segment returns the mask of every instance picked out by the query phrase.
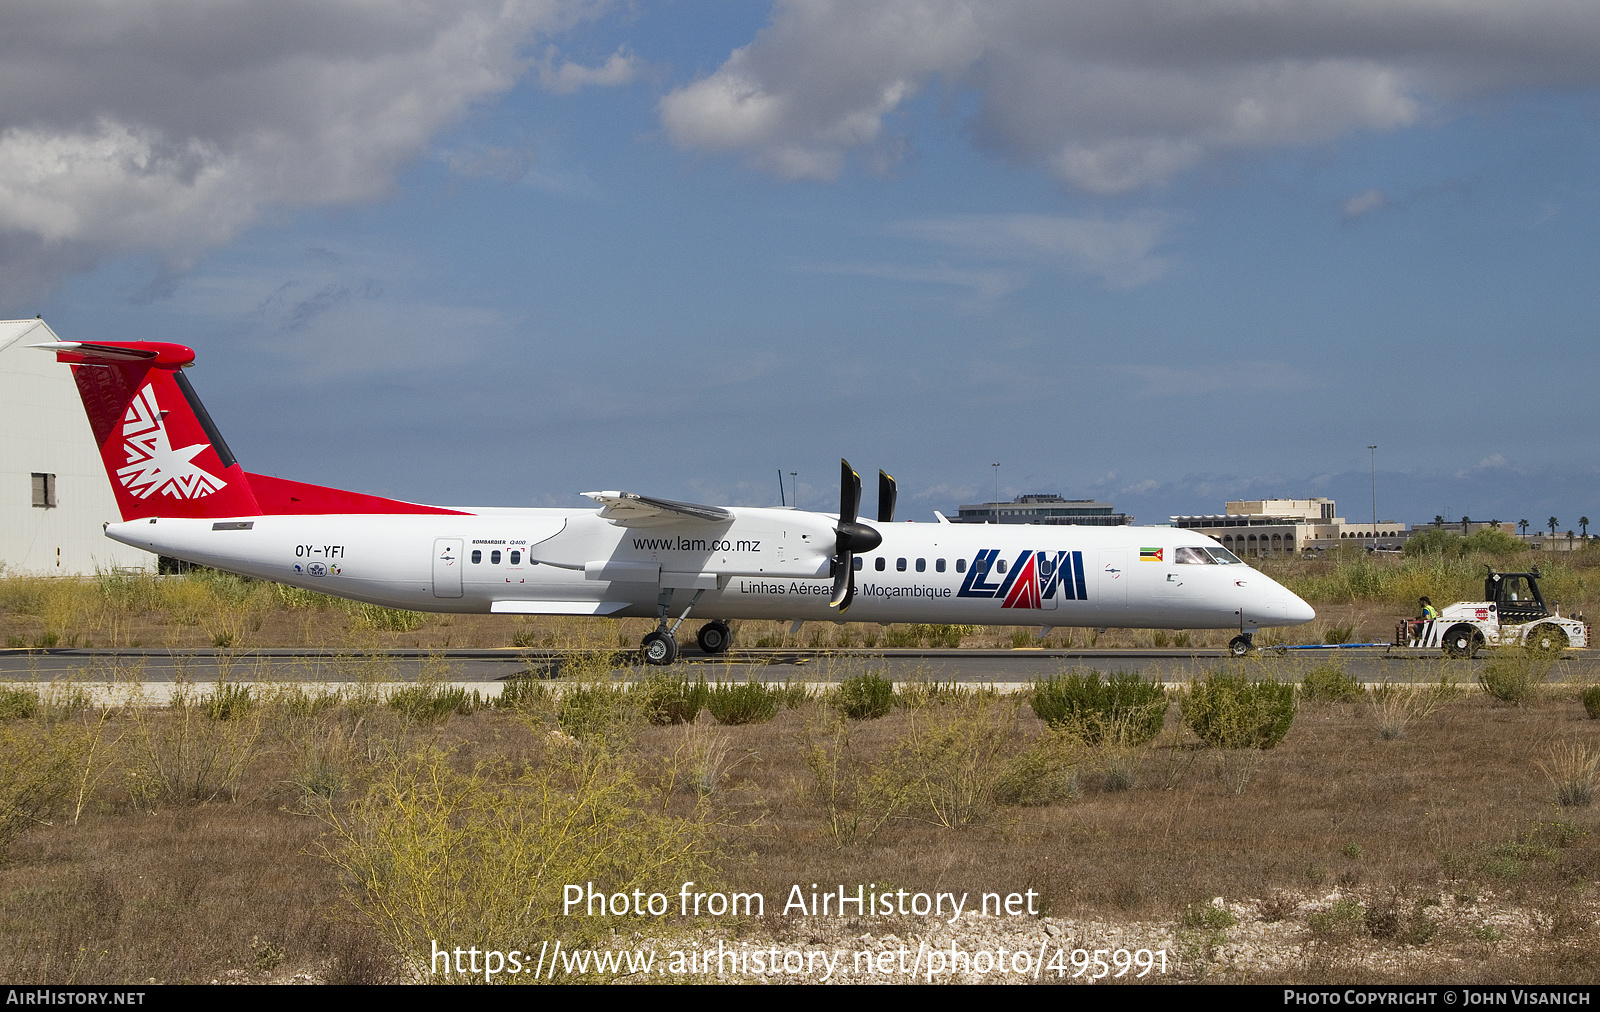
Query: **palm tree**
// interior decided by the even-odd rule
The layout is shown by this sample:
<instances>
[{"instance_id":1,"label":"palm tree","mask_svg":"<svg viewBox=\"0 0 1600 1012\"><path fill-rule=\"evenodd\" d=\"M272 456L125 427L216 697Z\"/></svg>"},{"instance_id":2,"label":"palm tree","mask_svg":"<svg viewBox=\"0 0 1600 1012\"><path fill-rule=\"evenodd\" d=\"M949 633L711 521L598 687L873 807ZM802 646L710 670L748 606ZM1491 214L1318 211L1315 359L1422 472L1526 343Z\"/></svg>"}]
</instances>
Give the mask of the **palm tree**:
<instances>
[{"instance_id":1,"label":"palm tree","mask_svg":"<svg viewBox=\"0 0 1600 1012\"><path fill-rule=\"evenodd\" d=\"M1440 515L1436 515L1433 521L1434 527L1441 527L1444 523L1444 518Z\"/></svg>"},{"instance_id":2,"label":"palm tree","mask_svg":"<svg viewBox=\"0 0 1600 1012\"><path fill-rule=\"evenodd\" d=\"M1525 536L1530 523L1527 519L1522 519L1518 521L1519 533Z\"/></svg>"},{"instance_id":3,"label":"palm tree","mask_svg":"<svg viewBox=\"0 0 1600 1012\"><path fill-rule=\"evenodd\" d=\"M1548 519L1547 524L1550 530L1552 538L1554 536L1559 522L1556 517L1553 516Z\"/></svg>"},{"instance_id":4,"label":"palm tree","mask_svg":"<svg viewBox=\"0 0 1600 1012\"><path fill-rule=\"evenodd\" d=\"M1470 534L1470 518L1466 516L1462 516L1461 521L1463 530L1462 532L1464 536Z\"/></svg>"},{"instance_id":5,"label":"palm tree","mask_svg":"<svg viewBox=\"0 0 1600 1012\"><path fill-rule=\"evenodd\" d=\"M1587 525L1590 519L1584 516L1579 519L1579 526L1582 538L1587 541Z\"/></svg>"},{"instance_id":6,"label":"palm tree","mask_svg":"<svg viewBox=\"0 0 1600 1012\"><path fill-rule=\"evenodd\" d=\"M1573 542L1575 538L1575 533L1569 529L1566 533L1566 535L1569 545L1569 552L1572 550Z\"/></svg>"}]
</instances>

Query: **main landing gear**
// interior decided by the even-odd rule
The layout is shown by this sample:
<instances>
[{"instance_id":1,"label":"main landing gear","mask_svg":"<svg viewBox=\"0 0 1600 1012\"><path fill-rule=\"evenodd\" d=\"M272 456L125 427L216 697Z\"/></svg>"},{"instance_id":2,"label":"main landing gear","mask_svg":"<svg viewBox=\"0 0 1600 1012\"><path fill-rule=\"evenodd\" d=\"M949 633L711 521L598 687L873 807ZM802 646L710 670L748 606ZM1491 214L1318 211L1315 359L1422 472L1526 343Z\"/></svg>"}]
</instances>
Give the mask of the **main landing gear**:
<instances>
[{"instance_id":1,"label":"main landing gear","mask_svg":"<svg viewBox=\"0 0 1600 1012\"><path fill-rule=\"evenodd\" d=\"M1242 658L1249 654L1253 647L1253 633L1242 633L1231 640L1229 644L1229 652L1233 657Z\"/></svg>"},{"instance_id":2,"label":"main landing gear","mask_svg":"<svg viewBox=\"0 0 1600 1012\"><path fill-rule=\"evenodd\" d=\"M679 648L675 635L678 628L687 618L705 591L697 589L688 606L669 628L667 618L667 611L673 592L669 587L658 593L658 628L643 637L640 650L644 663L655 666L670 666L678 656ZM701 627L697 635L697 641L702 651L711 655L719 654L727 650L731 639L731 630L723 620L712 620Z\"/></svg>"},{"instance_id":3,"label":"main landing gear","mask_svg":"<svg viewBox=\"0 0 1600 1012\"><path fill-rule=\"evenodd\" d=\"M702 626L697 635L698 644L704 653L712 655L723 653L728 649L731 638L731 632L729 626L721 620L713 620Z\"/></svg>"}]
</instances>

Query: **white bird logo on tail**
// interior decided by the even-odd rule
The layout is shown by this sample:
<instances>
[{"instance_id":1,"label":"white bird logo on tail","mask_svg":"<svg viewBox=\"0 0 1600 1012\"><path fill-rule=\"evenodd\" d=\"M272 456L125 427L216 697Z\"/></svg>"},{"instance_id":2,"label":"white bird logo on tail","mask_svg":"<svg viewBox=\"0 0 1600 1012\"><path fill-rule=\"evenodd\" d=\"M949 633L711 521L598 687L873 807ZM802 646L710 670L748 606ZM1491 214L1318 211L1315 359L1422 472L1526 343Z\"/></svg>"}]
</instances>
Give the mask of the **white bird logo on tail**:
<instances>
[{"instance_id":1,"label":"white bird logo on tail","mask_svg":"<svg viewBox=\"0 0 1600 1012\"><path fill-rule=\"evenodd\" d=\"M142 499L158 492L180 499L199 498L221 490L227 483L192 463L192 459L210 444L204 442L173 450L152 385L146 384L131 403L123 419L123 434L128 463L116 472L123 487Z\"/></svg>"}]
</instances>

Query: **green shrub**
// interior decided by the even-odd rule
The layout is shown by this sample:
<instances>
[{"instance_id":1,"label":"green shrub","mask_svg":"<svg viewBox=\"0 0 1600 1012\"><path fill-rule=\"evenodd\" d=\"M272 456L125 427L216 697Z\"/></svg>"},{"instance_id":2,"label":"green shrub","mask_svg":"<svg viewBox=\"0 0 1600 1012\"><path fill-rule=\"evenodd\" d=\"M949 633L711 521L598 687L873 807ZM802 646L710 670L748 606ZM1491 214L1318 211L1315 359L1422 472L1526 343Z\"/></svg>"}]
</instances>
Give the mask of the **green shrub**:
<instances>
[{"instance_id":1,"label":"green shrub","mask_svg":"<svg viewBox=\"0 0 1600 1012\"><path fill-rule=\"evenodd\" d=\"M1600 686L1591 686L1583 691L1580 697L1589 719L1600 719Z\"/></svg>"},{"instance_id":2,"label":"green shrub","mask_svg":"<svg viewBox=\"0 0 1600 1012\"><path fill-rule=\"evenodd\" d=\"M514 676L506 680L502 686L500 694L494 698L492 705L497 709L522 709L549 700L550 690L546 682L532 677L522 676Z\"/></svg>"},{"instance_id":3,"label":"green shrub","mask_svg":"<svg viewBox=\"0 0 1600 1012\"><path fill-rule=\"evenodd\" d=\"M565 687L557 712L558 723L565 732L577 738L590 738L603 736L625 724L633 716L633 700L623 684L605 682L576 683Z\"/></svg>"},{"instance_id":4,"label":"green shrub","mask_svg":"<svg viewBox=\"0 0 1600 1012\"><path fill-rule=\"evenodd\" d=\"M720 724L731 725L767 722L775 716L780 704L781 692L762 683L752 680L745 683L718 683L707 690L704 706Z\"/></svg>"},{"instance_id":5,"label":"green shrub","mask_svg":"<svg viewBox=\"0 0 1600 1012\"><path fill-rule=\"evenodd\" d=\"M1208 746L1227 749L1270 749L1282 741L1291 727L1295 712L1295 690L1293 685L1272 680L1252 681L1240 674L1215 674L1193 685L1181 704L1185 724Z\"/></svg>"},{"instance_id":6,"label":"green shrub","mask_svg":"<svg viewBox=\"0 0 1600 1012\"><path fill-rule=\"evenodd\" d=\"M413 724L426 725L441 723L453 715L469 715L483 706L481 694L475 690L469 694L465 688L436 683L424 683L395 690L389 695L388 705L401 714L404 719Z\"/></svg>"},{"instance_id":7,"label":"green shrub","mask_svg":"<svg viewBox=\"0 0 1600 1012\"><path fill-rule=\"evenodd\" d=\"M1333 645L1348 643L1353 639L1355 628L1354 623L1345 623L1347 624L1330 626L1324 635L1323 643Z\"/></svg>"},{"instance_id":8,"label":"green shrub","mask_svg":"<svg viewBox=\"0 0 1600 1012\"><path fill-rule=\"evenodd\" d=\"M1486 661L1478 677L1479 683L1489 695L1499 700L1521 705L1532 699L1539 687L1547 678L1553 666L1552 659L1536 657L1525 650L1511 650L1500 653Z\"/></svg>"},{"instance_id":9,"label":"green shrub","mask_svg":"<svg viewBox=\"0 0 1600 1012\"><path fill-rule=\"evenodd\" d=\"M1363 694L1362 684L1336 664L1323 664L1306 671L1300 685L1301 697L1307 701L1346 702L1360 699Z\"/></svg>"},{"instance_id":10,"label":"green shrub","mask_svg":"<svg viewBox=\"0 0 1600 1012\"><path fill-rule=\"evenodd\" d=\"M1103 682L1098 671L1083 673L1062 673L1034 683L1031 701L1034 712L1049 725L1072 729L1090 744L1110 743L1132 745L1144 744L1161 732L1168 704L1164 688L1159 682L1146 682L1137 675L1123 672L1113 674Z\"/></svg>"},{"instance_id":11,"label":"green shrub","mask_svg":"<svg viewBox=\"0 0 1600 1012\"><path fill-rule=\"evenodd\" d=\"M426 616L420 612L388 608L377 605L358 602L346 602L346 609L351 618L352 628L359 629L398 632L412 632L421 627L426 620Z\"/></svg>"},{"instance_id":12,"label":"green shrub","mask_svg":"<svg viewBox=\"0 0 1600 1012\"><path fill-rule=\"evenodd\" d=\"M663 673L649 675L635 687L643 715L654 725L692 723L705 704L709 691L703 676L692 683L686 678Z\"/></svg>"},{"instance_id":13,"label":"green shrub","mask_svg":"<svg viewBox=\"0 0 1600 1012\"><path fill-rule=\"evenodd\" d=\"M1186 908L1180 922L1183 927L1204 930L1223 930L1237 925L1238 919L1225 906L1209 903L1195 903Z\"/></svg>"},{"instance_id":14,"label":"green shrub","mask_svg":"<svg viewBox=\"0 0 1600 1012\"><path fill-rule=\"evenodd\" d=\"M224 721L235 720L247 714L253 709L254 703L250 687L236 683L220 682L200 701L211 720Z\"/></svg>"},{"instance_id":15,"label":"green shrub","mask_svg":"<svg viewBox=\"0 0 1600 1012\"><path fill-rule=\"evenodd\" d=\"M878 719L887 715L893 706L894 698L894 687L891 681L878 672L867 672L850 676L841 681L834 694L834 704L844 716L854 720Z\"/></svg>"},{"instance_id":16,"label":"green shrub","mask_svg":"<svg viewBox=\"0 0 1600 1012\"><path fill-rule=\"evenodd\" d=\"M0 692L0 721L31 718L37 713L40 705L40 698L38 692L31 689L19 688L2 688Z\"/></svg>"}]
</instances>

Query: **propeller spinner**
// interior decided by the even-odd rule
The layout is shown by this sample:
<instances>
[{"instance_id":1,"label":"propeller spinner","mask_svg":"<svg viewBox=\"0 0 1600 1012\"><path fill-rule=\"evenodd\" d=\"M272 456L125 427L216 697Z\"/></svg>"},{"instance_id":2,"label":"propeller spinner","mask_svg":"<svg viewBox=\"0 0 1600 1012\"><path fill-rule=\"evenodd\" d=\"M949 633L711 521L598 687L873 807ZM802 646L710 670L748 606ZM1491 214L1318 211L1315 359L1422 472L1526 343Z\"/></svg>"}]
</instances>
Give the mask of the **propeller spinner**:
<instances>
[{"instance_id":1,"label":"propeller spinner","mask_svg":"<svg viewBox=\"0 0 1600 1012\"><path fill-rule=\"evenodd\" d=\"M846 460L841 459L841 494L836 535L836 552L834 562L834 584L829 606L838 607L841 613L849 607L854 593L854 553L872 551L883 542L878 530L857 521L862 488L861 479ZM882 508L881 490L883 474L880 479L880 513Z\"/></svg>"}]
</instances>

